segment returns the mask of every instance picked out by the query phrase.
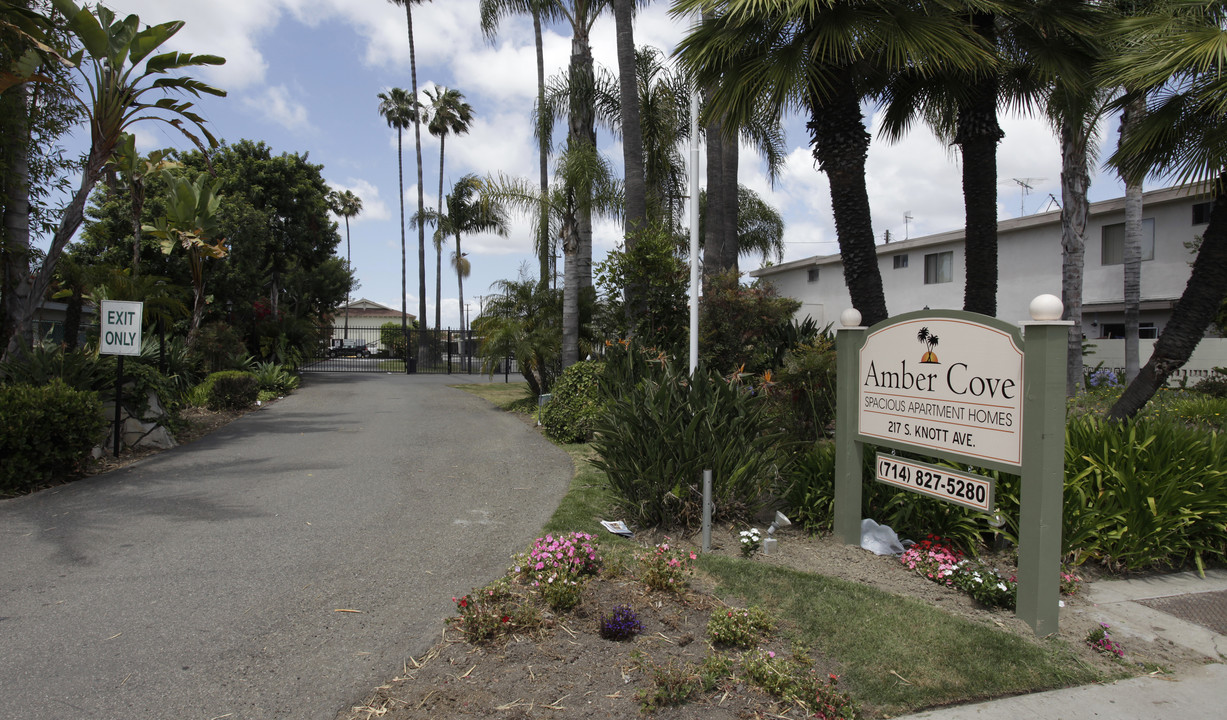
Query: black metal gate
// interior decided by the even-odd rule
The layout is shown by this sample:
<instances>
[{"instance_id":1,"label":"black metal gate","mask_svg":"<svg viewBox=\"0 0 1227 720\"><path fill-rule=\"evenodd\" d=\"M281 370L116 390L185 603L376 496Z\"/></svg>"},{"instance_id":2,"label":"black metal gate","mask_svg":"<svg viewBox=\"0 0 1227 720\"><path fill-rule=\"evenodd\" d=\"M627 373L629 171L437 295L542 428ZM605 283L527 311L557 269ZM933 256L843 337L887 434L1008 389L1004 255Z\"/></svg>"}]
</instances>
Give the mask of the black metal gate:
<instances>
[{"instance_id":1,"label":"black metal gate","mask_svg":"<svg viewBox=\"0 0 1227 720\"><path fill-rule=\"evenodd\" d=\"M472 332L450 329L419 330L410 328L405 336L398 329L351 327L321 328L319 349L316 356L302 366L304 372L365 372L380 373L483 374L482 359L478 354L479 339ZM509 375L517 372L514 359L506 358L492 368L495 375Z\"/></svg>"}]
</instances>

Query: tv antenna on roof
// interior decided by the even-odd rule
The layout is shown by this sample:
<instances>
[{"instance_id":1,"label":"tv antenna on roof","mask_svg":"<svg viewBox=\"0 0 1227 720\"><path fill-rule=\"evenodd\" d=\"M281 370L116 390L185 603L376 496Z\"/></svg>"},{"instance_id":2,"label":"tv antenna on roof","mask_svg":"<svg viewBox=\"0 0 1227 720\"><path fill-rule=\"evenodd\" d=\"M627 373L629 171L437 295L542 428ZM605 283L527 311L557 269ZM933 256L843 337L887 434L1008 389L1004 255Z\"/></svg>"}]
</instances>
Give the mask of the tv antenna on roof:
<instances>
[{"instance_id":1,"label":"tv antenna on roof","mask_svg":"<svg viewBox=\"0 0 1227 720\"><path fill-rule=\"evenodd\" d=\"M904 213L903 217L905 224L905 240L910 238L909 228L910 230L910 223L913 218L913 216L910 210Z\"/></svg>"},{"instance_id":2,"label":"tv antenna on roof","mask_svg":"<svg viewBox=\"0 0 1227 720\"><path fill-rule=\"evenodd\" d=\"M1036 178L1029 177L1025 178L1011 178L1013 182L1020 186L1020 217L1025 214L1025 198L1034 188L1032 183L1042 181L1046 178Z\"/></svg>"}]
</instances>

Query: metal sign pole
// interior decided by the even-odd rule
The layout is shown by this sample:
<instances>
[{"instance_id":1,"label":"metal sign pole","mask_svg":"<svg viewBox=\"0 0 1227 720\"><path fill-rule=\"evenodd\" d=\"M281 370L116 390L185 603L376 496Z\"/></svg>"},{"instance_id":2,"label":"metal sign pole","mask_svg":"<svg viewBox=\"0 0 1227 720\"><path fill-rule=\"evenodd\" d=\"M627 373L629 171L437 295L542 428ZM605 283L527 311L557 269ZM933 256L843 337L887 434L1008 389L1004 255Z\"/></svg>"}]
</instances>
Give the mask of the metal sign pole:
<instances>
[{"instance_id":1,"label":"metal sign pole","mask_svg":"<svg viewBox=\"0 0 1227 720\"><path fill-rule=\"evenodd\" d=\"M116 387L114 416L113 443L113 454L115 458L119 458L121 447L121 440L122 430L121 426L122 392L124 359L124 355L118 355L117 370L115 383Z\"/></svg>"}]
</instances>

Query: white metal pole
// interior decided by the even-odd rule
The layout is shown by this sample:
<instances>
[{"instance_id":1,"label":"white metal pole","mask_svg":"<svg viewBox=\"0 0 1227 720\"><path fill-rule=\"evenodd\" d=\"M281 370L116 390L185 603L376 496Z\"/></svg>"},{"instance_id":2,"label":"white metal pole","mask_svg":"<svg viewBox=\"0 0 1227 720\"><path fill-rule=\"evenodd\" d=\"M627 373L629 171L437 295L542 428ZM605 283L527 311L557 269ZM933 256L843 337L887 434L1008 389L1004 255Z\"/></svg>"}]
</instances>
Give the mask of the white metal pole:
<instances>
[{"instance_id":1,"label":"white metal pole","mask_svg":"<svg viewBox=\"0 0 1227 720\"><path fill-rule=\"evenodd\" d=\"M697 367L698 357L699 277L698 221L699 207L699 162L698 129L699 100L697 91L692 91L691 100L691 151L690 174L690 311L689 336L689 368L692 375Z\"/></svg>"}]
</instances>

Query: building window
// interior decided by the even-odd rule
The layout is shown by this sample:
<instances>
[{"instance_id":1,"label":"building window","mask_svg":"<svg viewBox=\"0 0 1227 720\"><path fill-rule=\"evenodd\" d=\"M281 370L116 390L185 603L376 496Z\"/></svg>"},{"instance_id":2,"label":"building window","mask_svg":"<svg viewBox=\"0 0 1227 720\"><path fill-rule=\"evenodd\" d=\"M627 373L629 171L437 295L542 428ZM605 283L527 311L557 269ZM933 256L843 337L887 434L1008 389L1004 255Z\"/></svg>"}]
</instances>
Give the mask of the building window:
<instances>
[{"instance_id":1,"label":"building window","mask_svg":"<svg viewBox=\"0 0 1227 720\"><path fill-rule=\"evenodd\" d=\"M819 268L813 267L808 269L807 274L807 281L810 283L814 283L818 282L819 278Z\"/></svg>"},{"instance_id":2,"label":"building window","mask_svg":"<svg viewBox=\"0 0 1227 720\"><path fill-rule=\"evenodd\" d=\"M908 267L908 254L902 254L893 256L893 265L894 269L902 269Z\"/></svg>"},{"instance_id":3,"label":"building window","mask_svg":"<svg viewBox=\"0 0 1227 720\"><path fill-rule=\"evenodd\" d=\"M1125 223L1112 224L1102 227L1101 260L1101 266L1122 265L1124 260L1123 255L1125 232ZM1154 218L1147 218L1142 221L1141 257L1142 261L1152 261L1154 257Z\"/></svg>"},{"instance_id":4,"label":"building window","mask_svg":"<svg viewBox=\"0 0 1227 720\"><path fill-rule=\"evenodd\" d=\"M1121 339L1125 338L1125 327L1124 323L1106 323L1102 326L1101 333L1101 339ZM1157 328L1153 322L1139 322L1139 339L1157 339L1158 333Z\"/></svg>"},{"instance_id":5,"label":"building window","mask_svg":"<svg viewBox=\"0 0 1227 720\"><path fill-rule=\"evenodd\" d=\"M1203 202L1192 205L1192 225L1208 224L1212 206L1212 202Z\"/></svg>"},{"instance_id":6,"label":"building window","mask_svg":"<svg viewBox=\"0 0 1227 720\"><path fill-rule=\"evenodd\" d=\"M936 284L953 282L953 251L944 252L925 255L925 284Z\"/></svg>"}]
</instances>

